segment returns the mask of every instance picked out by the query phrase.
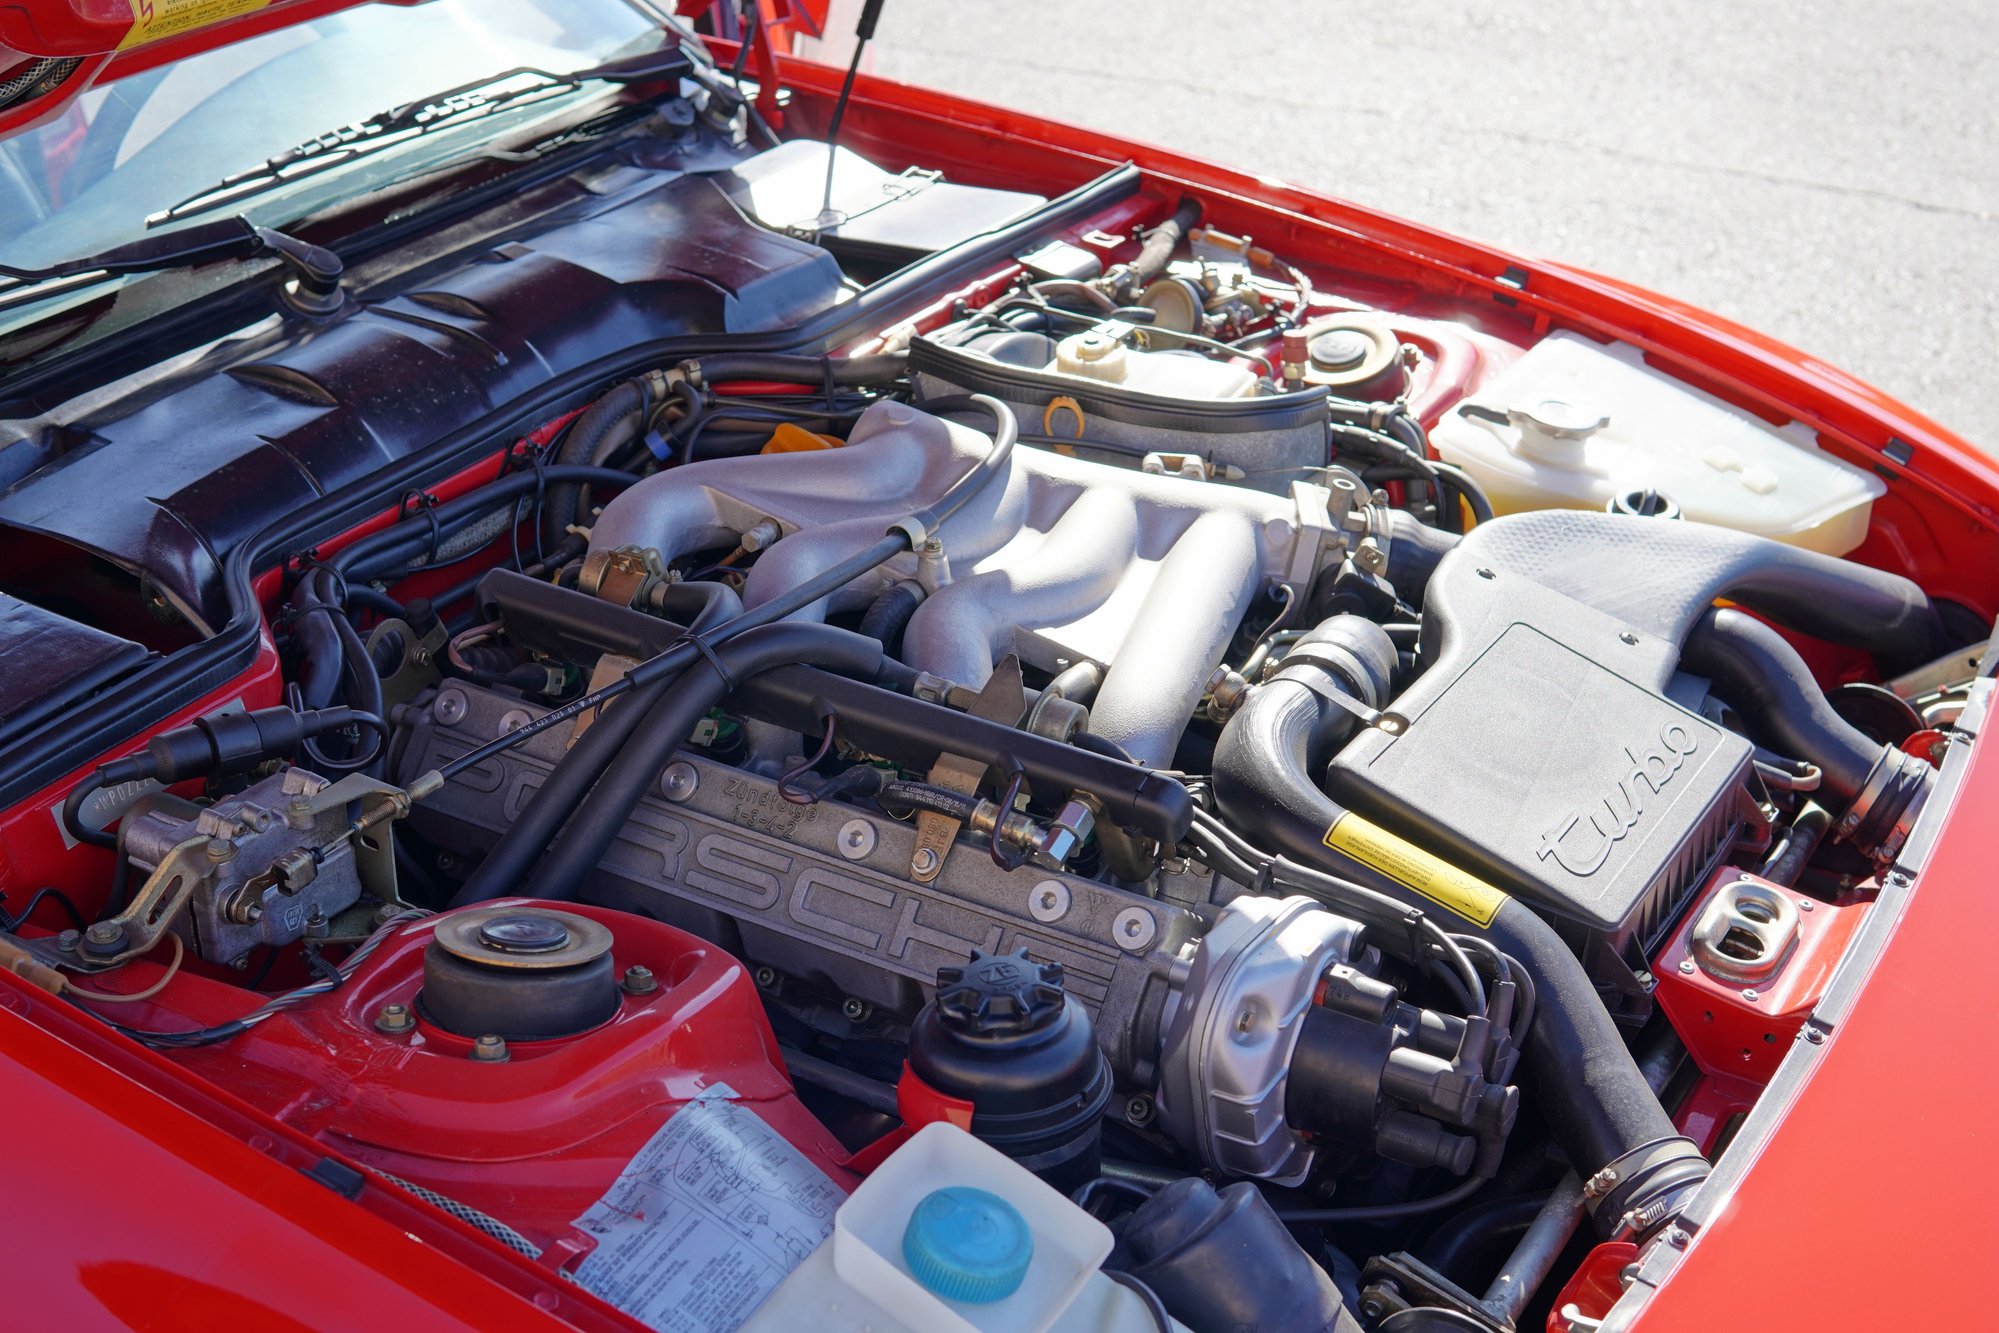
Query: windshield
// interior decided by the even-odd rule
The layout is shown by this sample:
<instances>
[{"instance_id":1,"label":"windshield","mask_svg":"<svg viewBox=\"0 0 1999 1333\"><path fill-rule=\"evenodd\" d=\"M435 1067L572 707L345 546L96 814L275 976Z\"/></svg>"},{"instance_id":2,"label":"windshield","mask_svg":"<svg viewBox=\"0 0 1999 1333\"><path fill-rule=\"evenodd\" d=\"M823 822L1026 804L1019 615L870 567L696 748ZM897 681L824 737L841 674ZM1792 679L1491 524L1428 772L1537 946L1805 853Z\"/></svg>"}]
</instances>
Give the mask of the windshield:
<instances>
[{"instance_id":1,"label":"windshield","mask_svg":"<svg viewBox=\"0 0 1999 1333\"><path fill-rule=\"evenodd\" d=\"M658 47L666 36L658 21L623 0L438 0L421 6L365 5L147 71L87 92L54 120L0 143L0 264L42 267L171 228L147 228L145 219L206 186L320 135L403 102L419 100L474 80L523 66L559 74ZM272 227L433 165L476 141L552 109L546 101L524 113L488 117L245 201L231 209Z\"/></svg>"}]
</instances>

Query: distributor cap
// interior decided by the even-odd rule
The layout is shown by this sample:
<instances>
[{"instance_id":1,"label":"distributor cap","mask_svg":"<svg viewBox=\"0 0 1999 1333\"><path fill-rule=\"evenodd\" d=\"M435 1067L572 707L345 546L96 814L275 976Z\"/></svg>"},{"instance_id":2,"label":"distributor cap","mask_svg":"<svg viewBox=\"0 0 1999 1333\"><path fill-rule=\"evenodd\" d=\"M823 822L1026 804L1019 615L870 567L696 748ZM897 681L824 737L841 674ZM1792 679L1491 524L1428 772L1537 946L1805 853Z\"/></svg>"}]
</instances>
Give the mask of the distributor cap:
<instances>
[{"instance_id":1,"label":"distributor cap","mask_svg":"<svg viewBox=\"0 0 1999 1333\"><path fill-rule=\"evenodd\" d=\"M946 1029L956 1035L985 1036L1031 1032L1053 1023L1062 1013L1066 995L1061 964L1031 961L1025 949L1003 954L974 950L967 965L941 967L938 972L937 1011Z\"/></svg>"}]
</instances>

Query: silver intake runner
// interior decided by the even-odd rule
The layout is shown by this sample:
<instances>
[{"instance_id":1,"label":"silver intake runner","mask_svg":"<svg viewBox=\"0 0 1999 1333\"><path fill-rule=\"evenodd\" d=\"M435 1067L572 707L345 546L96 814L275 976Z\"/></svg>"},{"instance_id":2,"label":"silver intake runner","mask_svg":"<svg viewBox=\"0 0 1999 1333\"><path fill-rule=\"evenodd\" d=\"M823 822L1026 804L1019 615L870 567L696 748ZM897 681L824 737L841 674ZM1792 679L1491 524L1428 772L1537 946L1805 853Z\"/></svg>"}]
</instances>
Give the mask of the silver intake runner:
<instances>
[{"instance_id":1,"label":"silver intake runner","mask_svg":"<svg viewBox=\"0 0 1999 1333\"><path fill-rule=\"evenodd\" d=\"M1036 448L1015 449L1005 475L951 520L932 549L901 556L801 615L860 610L891 583L912 578L928 591L904 632L902 657L913 667L976 689L1007 652L1051 673L1083 659L1107 667L1091 726L1148 765L1166 763L1259 585L1280 580L1302 595L1322 565L1341 559L1348 492L1299 483L1286 496L1122 469ZM760 523L775 522L782 537L762 552L742 593L752 609L880 537L888 521L933 500L990 448L979 432L899 403L882 403L862 414L845 447L818 452L716 459L664 471L637 484L607 504L592 532L592 553L637 547L670 562L688 553L735 544Z\"/></svg>"}]
</instances>

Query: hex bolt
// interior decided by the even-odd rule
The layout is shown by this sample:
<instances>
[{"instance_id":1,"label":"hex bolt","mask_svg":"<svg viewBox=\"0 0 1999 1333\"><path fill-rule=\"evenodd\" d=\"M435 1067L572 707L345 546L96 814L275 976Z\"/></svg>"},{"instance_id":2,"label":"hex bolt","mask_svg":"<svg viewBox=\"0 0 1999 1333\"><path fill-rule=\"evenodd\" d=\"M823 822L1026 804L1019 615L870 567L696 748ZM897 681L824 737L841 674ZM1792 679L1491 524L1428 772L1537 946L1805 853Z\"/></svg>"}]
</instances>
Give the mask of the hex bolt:
<instances>
[{"instance_id":1,"label":"hex bolt","mask_svg":"<svg viewBox=\"0 0 1999 1333\"><path fill-rule=\"evenodd\" d=\"M474 1061L492 1063L506 1062L511 1058L506 1042L497 1034L484 1034L475 1039L470 1057Z\"/></svg>"},{"instance_id":2,"label":"hex bolt","mask_svg":"<svg viewBox=\"0 0 1999 1333\"><path fill-rule=\"evenodd\" d=\"M398 1003L391 1003L383 1007L374 1019L374 1027L385 1034L400 1034L410 1031L415 1025L414 1016L406 1005Z\"/></svg>"},{"instance_id":3,"label":"hex bolt","mask_svg":"<svg viewBox=\"0 0 1999 1333\"><path fill-rule=\"evenodd\" d=\"M1049 879L1035 884L1028 892L1028 912L1035 920L1045 923L1052 923L1061 920L1069 911L1072 899L1071 890L1059 880Z\"/></svg>"},{"instance_id":4,"label":"hex bolt","mask_svg":"<svg viewBox=\"0 0 1999 1333\"><path fill-rule=\"evenodd\" d=\"M1245 1007L1238 1015L1235 1026L1239 1034L1247 1034L1254 1028L1256 1021L1256 1010L1252 1007Z\"/></svg>"},{"instance_id":5,"label":"hex bolt","mask_svg":"<svg viewBox=\"0 0 1999 1333\"><path fill-rule=\"evenodd\" d=\"M874 825L866 819L854 818L842 825L837 836L837 848L842 857L851 861L859 861L871 854L877 845L878 836Z\"/></svg>"},{"instance_id":6,"label":"hex bolt","mask_svg":"<svg viewBox=\"0 0 1999 1333\"><path fill-rule=\"evenodd\" d=\"M463 721L469 710L469 699L462 691L455 689L445 689L437 695L432 705L432 716L437 723L446 726L453 726Z\"/></svg>"},{"instance_id":7,"label":"hex bolt","mask_svg":"<svg viewBox=\"0 0 1999 1333\"><path fill-rule=\"evenodd\" d=\"M842 1013L849 1021L860 1022L868 1016L870 1008L867 1002L857 997L848 997L842 1005Z\"/></svg>"},{"instance_id":8,"label":"hex bolt","mask_svg":"<svg viewBox=\"0 0 1999 1333\"><path fill-rule=\"evenodd\" d=\"M75 929L65 929L58 934L56 943L59 950L68 953L76 952L81 942L82 933Z\"/></svg>"},{"instance_id":9,"label":"hex bolt","mask_svg":"<svg viewBox=\"0 0 1999 1333\"><path fill-rule=\"evenodd\" d=\"M911 869L919 878L927 878L934 875L939 870L940 860L934 849L924 847L916 850L911 859Z\"/></svg>"},{"instance_id":10,"label":"hex bolt","mask_svg":"<svg viewBox=\"0 0 1999 1333\"><path fill-rule=\"evenodd\" d=\"M85 931L82 938L83 951L87 954L101 957L115 954L127 945L127 934L123 925L115 920L92 923Z\"/></svg>"},{"instance_id":11,"label":"hex bolt","mask_svg":"<svg viewBox=\"0 0 1999 1333\"><path fill-rule=\"evenodd\" d=\"M648 994L657 990L659 983L654 973L648 968L642 965L634 965L626 970L620 982L621 988L627 993L635 996Z\"/></svg>"},{"instance_id":12,"label":"hex bolt","mask_svg":"<svg viewBox=\"0 0 1999 1333\"><path fill-rule=\"evenodd\" d=\"M685 761L677 761L668 765L662 774L660 784L662 793L667 800L676 803L683 803L694 796L699 787L699 774L693 765Z\"/></svg>"},{"instance_id":13,"label":"hex bolt","mask_svg":"<svg viewBox=\"0 0 1999 1333\"><path fill-rule=\"evenodd\" d=\"M1112 934L1113 942L1118 947L1129 952L1142 952L1152 944L1157 932L1157 924L1150 912L1141 907L1132 907L1119 912L1114 920Z\"/></svg>"},{"instance_id":14,"label":"hex bolt","mask_svg":"<svg viewBox=\"0 0 1999 1333\"><path fill-rule=\"evenodd\" d=\"M205 846L206 857L212 862L222 863L233 859L236 854L236 846L226 838L210 837Z\"/></svg>"}]
</instances>

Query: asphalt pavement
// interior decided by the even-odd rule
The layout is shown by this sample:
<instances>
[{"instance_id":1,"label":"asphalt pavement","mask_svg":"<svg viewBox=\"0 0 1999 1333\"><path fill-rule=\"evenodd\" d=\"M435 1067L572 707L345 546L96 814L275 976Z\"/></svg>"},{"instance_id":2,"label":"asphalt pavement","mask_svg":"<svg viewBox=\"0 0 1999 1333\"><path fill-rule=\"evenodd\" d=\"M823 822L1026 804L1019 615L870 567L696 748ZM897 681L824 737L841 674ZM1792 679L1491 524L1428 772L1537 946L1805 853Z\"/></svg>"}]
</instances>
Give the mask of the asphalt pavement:
<instances>
[{"instance_id":1,"label":"asphalt pavement","mask_svg":"<svg viewBox=\"0 0 1999 1333\"><path fill-rule=\"evenodd\" d=\"M1999 7L1987 0L1754 4L1693 0L1378 0L1374 3L1195 3L1191 0L1095 0L1094 4L891 0L879 26L873 70L1264 173L1521 252L1580 264L1698 304L1781 339L1888 391L1976 443L1999 452Z\"/></svg>"}]
</instances>

